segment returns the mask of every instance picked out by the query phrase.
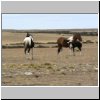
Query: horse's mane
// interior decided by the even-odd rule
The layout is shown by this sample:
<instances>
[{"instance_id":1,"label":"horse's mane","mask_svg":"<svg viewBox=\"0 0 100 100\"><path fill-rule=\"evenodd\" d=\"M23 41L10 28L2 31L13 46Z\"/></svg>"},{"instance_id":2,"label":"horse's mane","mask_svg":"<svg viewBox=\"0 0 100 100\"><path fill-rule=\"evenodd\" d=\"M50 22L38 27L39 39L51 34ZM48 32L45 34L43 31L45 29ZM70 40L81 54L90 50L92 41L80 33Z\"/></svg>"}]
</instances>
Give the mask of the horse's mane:
<instances>
[{"instance_id":1,"label":"horse's mane","mask_svg":"<svg viewBox=\"0 0 100 100\"><path fill-rule=\"evenodd\" d=\"M76 40L82 41L82 38L80 33L77 33L73 34L73 41L78 41Z\"/></svg>"}]
</instances>

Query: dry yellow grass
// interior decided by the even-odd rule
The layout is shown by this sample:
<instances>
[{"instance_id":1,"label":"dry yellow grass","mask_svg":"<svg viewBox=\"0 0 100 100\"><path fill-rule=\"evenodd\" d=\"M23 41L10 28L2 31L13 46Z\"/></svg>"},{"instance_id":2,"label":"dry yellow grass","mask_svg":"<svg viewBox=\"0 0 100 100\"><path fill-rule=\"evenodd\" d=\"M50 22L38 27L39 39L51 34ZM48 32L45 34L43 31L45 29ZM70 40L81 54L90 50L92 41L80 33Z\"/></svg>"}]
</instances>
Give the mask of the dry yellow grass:
<instances>
[{"instance_id":1,"label":"dry yellow grass","mask_svg":"<svg viewBox=\"0 0 100 100\"><path fill-rule=\"evenodd\" d=\"M56 42L59 37L63 37L62 36L67 38L71 36L70 34L59 34L51 33L53 34L47 33L31 33L33 36L35 42L47 43L48 42ZM7 32L3 32L2 35L2 45L6 44L21 43L22 43L26 35L26 33L15 33ZM96 36L82 36L83 40L83 41L90 40L94 42L98 41L98 37Z\"/></svg>"},{"instance_id":2,"label":"dry yellow grass","mask_svg":"<svg viewBox=\"0 0 100 100\"><path fill-rule=\"evenodd\" d=\"M69 48L63 48L63 51L59 54L61 55L57 55L57 48L34 48L33 51L34 60L29 60L25 58L24 52L24 48L2 49L2 79L1 81L2 85L14 85L35 86L60 86L97 86L98 84L98 44L96 43L91 43L89 44L83 44L82 53L82 55L81 56L79 52L76 52L76 56L70 55L70 51ZM19 43L23 42L24 36L25 38L26 33L15 33L6 32L2 33L2 45L7 44ZM34 40L36 42L45 42L43 43L52 42L56 42L58 37L65 36L63 37L68 37L71 35L59 34L49 34L39 33L37 34L33 34ZM82 36L83 40L84 41L89 40L94 41L92 42L98 41L98 37L96 36Z\"/></svg>"}]
</instances>

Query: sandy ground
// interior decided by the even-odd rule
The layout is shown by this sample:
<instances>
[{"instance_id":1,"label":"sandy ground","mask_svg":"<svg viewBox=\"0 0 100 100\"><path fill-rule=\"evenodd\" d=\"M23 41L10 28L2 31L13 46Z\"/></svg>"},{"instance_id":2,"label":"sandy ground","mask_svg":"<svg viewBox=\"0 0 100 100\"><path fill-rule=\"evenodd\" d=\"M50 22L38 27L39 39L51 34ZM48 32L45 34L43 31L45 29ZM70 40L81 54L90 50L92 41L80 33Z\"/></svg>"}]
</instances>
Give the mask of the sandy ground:
<instances>
[{"instance_id":1,"label":"sandy ground","mask_svg":"<svg viewBox=\"0 0 100 100\"><path fill-rule=\"evenodd\" d=\"M80 55L80 52L76 51L76 56L70 55L70 51L69 48L63 48L63 50L58 56L57 53L57 48L34 48L33 51L34 52L33 55L34 59L32 61L31 58L31 54L30 57L29 55L30 59L27 59L23 51L24 50L23 48L3 49L2 50L2 83L1 81L2 86L97 86L98 84L98 44L94 43L90 44L83 44L82 53L82 55Z\"/></svg>"}]
</instances>

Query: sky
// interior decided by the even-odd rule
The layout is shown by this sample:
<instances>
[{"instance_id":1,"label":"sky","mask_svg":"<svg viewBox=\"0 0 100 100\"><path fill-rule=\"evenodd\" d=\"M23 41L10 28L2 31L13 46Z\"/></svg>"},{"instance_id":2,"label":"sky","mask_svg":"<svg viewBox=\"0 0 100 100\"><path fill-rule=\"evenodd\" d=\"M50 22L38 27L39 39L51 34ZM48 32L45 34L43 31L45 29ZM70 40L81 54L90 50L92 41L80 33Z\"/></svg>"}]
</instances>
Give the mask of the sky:
<instances>
[{"instance_id":1,"label":"sky","mask_svg":"<svg viewBox=\"0 0 100 100\"><path fill-rule=\"evenodd\" d=\"M98 14L2 14L2 29L25 29L23 30L28 29L75 29L79 28L77 29L82 28L98 28Z\"/></svg>"}]
</instances>

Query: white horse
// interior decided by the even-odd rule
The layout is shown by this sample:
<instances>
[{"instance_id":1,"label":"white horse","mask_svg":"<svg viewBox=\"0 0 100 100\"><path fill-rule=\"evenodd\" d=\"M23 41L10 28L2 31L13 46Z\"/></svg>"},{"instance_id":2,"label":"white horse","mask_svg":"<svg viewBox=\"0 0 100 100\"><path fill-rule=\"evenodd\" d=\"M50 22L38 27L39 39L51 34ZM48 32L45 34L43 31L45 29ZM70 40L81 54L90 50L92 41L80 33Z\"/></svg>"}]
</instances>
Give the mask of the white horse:
<instances>
[{"instance_id":1,"label":"white horse","mask_svg":"<svg viewBox=\"0 0 100 100\"><path fill-rule=\"evenodd\" d=\"M33 58L33 51L34 43L33 38L28 32L23 42L24 44L24 51L25 55L28 54L29 56L30 52L30 49L32 49L32 60Z\"/></svg>"}]
</instances>

